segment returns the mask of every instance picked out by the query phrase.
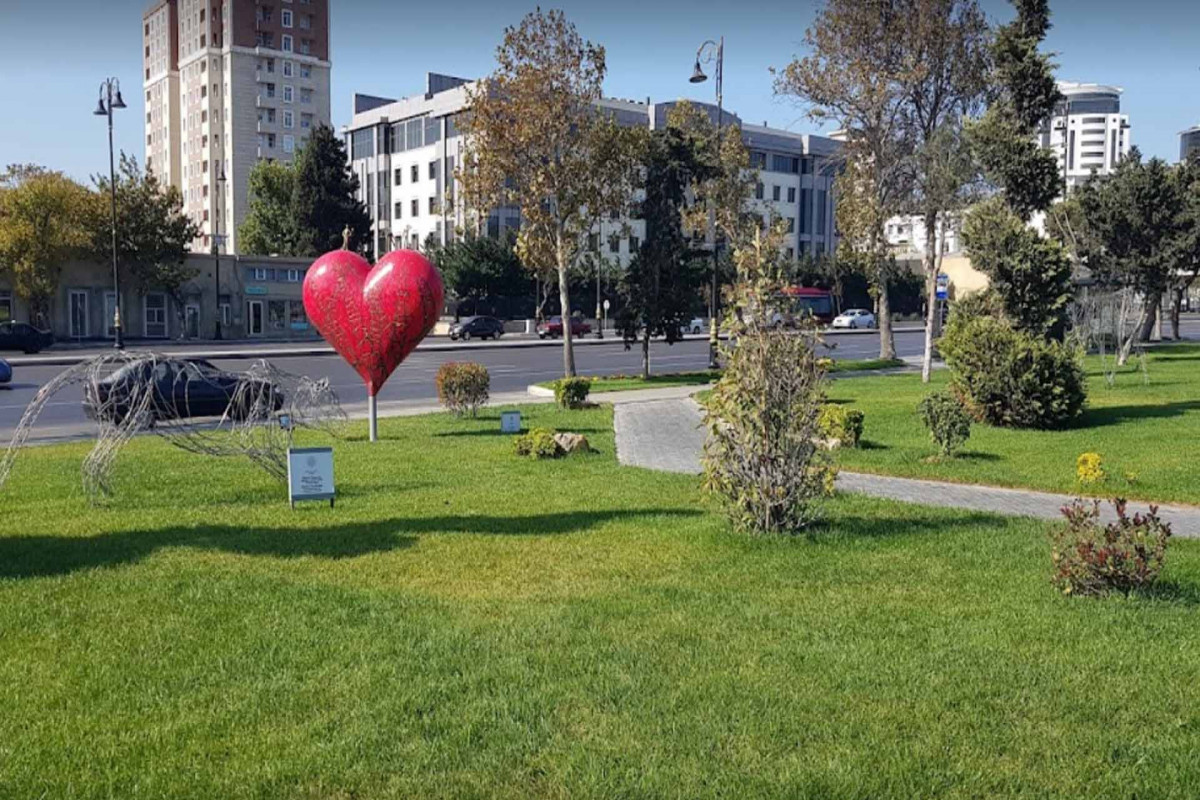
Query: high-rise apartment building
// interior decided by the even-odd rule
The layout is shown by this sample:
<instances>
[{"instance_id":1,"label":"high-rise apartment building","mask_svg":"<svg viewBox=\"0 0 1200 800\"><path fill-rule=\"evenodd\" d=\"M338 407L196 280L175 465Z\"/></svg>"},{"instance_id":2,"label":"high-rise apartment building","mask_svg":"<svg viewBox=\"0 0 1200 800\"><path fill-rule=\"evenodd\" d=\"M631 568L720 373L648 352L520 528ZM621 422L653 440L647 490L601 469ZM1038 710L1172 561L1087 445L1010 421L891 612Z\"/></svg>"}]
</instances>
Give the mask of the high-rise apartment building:
<instances>
[{"instance_id":1,"label":"high-rise apartment building","mask_svg":"<svg viewBox=\"0 0 1200 800\"><path fill-rule=\"evenodd\" d=\"M466 80L430 72L425 93L398 100L355 94L352 123L344 130L351 166L360 181L360 197L370 213L375 231L374 252L381 255L394 247L419 247L431 236L440 243L449 240L465 223L462 206L456 203L455 166L461 163L464 141L457 124L458 116L466 110ZM834 252L835 236L833 187L840 144L828 138L744 123L727 109L722 118L725 125L739 124L759 177L751 206L765 217L773 211L788 226L784 249L788 258ZM588 249L615 264L626 265L645 237L645 221L625 216L603 221L589 237ZM673 102L653 103L604 97L596 103L622 125L664 127ZM486 234L495 237L520 225L519 212L513 207L493 211L486 223ZM693 102L716 120L716 106Z\"/></svg>"},{"instance_id":2,"label":"high-rise apartment building","mask_svg":"<svg viewBox=\"0 0 1200 800\"><path fill-rule=\"evenodd\" d=\"M1180 162L1188 159L1193 153L1200 154L1200 124L1180 133Z\"/></svg>"},{"instance_id":3,"label":"high-rise apartment building","mask_svg":"<svg viewBox=\"0 0 1200 800\"><path fill-rule=\"evenodd\" d=\"M237 228L247 215L248 175L256 163L263 160L290 161L316 125L330 123L329 0L156 0L143 15L144 87L146 102L146 165L165 182L178 187L184 196L184 210L202 230L192 249L208 252L215 234L221 234L221 252L237 253ZM226 177L223 194L218 178Z\"/></svg>"},{"instance_id":4,"label":"high-rise apartment building","mask_svg":"<svg viewBox=\"0 0 1200 800\"><path fill-rule=\"evenodd\" d=\"M1038 133L1038 140L1041 145L1052 149L1057 155L1059 168L1068 192L1091 177L1093 171L1100 175L1109 174L1131 148L1129 116L1121 114L1120 103L1121 88L1105 85L1059 81L1058 88L1065 97L1054 115L1044 123Z\"/></svg>"}]
</instances>

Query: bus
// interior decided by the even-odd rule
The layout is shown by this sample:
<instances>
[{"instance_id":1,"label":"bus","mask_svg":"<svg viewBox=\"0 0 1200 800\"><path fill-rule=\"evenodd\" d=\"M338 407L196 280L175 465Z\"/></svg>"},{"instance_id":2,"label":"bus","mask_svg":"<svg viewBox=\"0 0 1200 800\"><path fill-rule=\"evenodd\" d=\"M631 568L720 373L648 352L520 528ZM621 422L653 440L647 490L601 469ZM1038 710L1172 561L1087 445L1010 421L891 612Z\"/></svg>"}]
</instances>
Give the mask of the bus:
<instances>
[{"instance_id":1,"label":"bus","mask_svg":"<svg viewBox=\"0 0 1200 800\"><path fill-rule=\"evenodd\" d=\"M789 286L782 289L782 294L786 299L792 316L804 315L812 318L823 325L830 325L837 313L835 300L831 290L825 289L796 286Z\"/></svg>"}]
</instances>

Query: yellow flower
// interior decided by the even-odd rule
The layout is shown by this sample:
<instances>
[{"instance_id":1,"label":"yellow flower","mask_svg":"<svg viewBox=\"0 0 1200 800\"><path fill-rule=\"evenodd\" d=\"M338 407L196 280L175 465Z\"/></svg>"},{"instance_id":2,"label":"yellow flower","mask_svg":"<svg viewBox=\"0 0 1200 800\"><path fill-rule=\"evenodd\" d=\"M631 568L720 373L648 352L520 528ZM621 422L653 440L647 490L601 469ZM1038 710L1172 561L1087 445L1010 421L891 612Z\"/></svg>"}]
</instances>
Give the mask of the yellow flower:
<instances>
[{"instance_id":1,"label":"yellow flower","mask_svg":"<svg viewBox=\"0 0 1200 800\"><path fill-rule=\"evenodd\" d=\"M1095 484L1104 482L1106 475L1101 454L1093 452L1088 452L1080 455L1077 460L1077 479L1082 484Z\"/></svg>"}]
</instances>

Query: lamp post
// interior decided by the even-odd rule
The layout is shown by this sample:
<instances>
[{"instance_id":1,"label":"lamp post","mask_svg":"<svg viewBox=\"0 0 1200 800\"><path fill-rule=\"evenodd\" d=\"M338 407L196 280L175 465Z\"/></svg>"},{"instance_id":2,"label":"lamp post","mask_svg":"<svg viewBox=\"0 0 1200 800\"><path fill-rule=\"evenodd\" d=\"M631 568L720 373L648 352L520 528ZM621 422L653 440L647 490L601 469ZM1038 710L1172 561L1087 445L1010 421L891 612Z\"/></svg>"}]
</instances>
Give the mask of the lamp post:
<instances>
[{"instance_id":1,"label":"lamp post","mask_svg":"<svg viewBox=\"0 0 1200 800\"><path fill-rule=\"evenodd\" d=\"M707 40L698 48L692 76L690 82L696 84L706 81L707 77L702 68L702 64L715 62L714 78L718 115L716 144L718 160L720 155L721 135L723 124L723 36L717 41ZM719 254L717 225L714 217L713 232L713 266L710 307L709 369L719 368L718 359L719 325L718 319L719 305Z\"/></svg>"},{"instance_id":2,"label":"lamp post","mask_svg":"<svg viewBox=\"0 0 1200 800\"><path fill-rule=\"evenodd\" d=\"M110 166L111 236L111 246L113 281L115 298L113 324L115 349L124 349L120 311L121 303L118 269L115 167L113 141L113 110L127 108L120 94L119 79L112 77L107 79L99 86L99 101L94 116L107 116Z\"/></svg>"},{"instance_id":3,"label":"lamp post","mask_svg":"<svg viewBox=\"0 0 1200 800\"><path fill-rule=\"evenodd\" d=\"M226 176L222 160L217 167L219 171L216 179L218 202L215 215L213 239L215 307L215 340L222 340L222 328L220 294L220 244L221 238L219 233L220 225L221 210L224 206Z\"/></svg>"}]
</instances>

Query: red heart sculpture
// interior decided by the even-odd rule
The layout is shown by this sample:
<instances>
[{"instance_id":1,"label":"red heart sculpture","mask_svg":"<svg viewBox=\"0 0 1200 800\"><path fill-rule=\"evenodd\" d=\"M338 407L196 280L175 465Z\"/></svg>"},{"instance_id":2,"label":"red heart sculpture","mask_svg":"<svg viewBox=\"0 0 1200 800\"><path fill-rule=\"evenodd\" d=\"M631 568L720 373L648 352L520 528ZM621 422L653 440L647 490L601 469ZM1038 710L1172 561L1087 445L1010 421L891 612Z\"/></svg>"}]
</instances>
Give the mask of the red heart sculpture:
<instances>
[{"instance_id":1,"label":"red heart sculpture","mask_svg":"<svg viewBox=\"0 0 1200 800\"><path fill-rule=\"evenodd\" d=\"M440 275L427 258L415 251L403 249L389 252L372 267L364 258L348 250L336 250L319 257L307 272L303 286L303 302L309 318L328 342L364 379L369 395L374 396L393 371L434 327L443 306L444 290Z\"/></svg>"}]
</instances>

